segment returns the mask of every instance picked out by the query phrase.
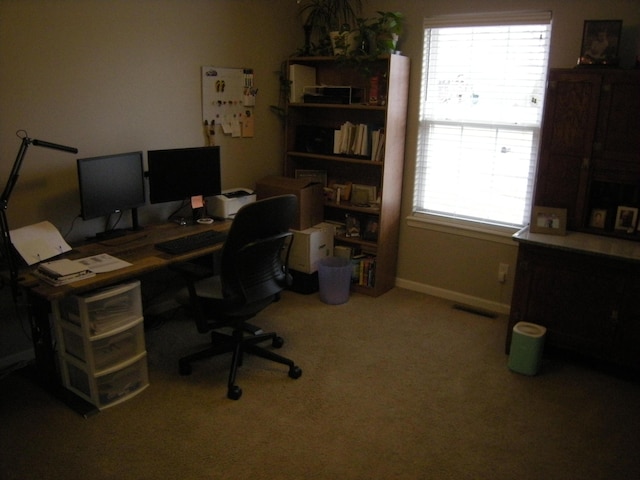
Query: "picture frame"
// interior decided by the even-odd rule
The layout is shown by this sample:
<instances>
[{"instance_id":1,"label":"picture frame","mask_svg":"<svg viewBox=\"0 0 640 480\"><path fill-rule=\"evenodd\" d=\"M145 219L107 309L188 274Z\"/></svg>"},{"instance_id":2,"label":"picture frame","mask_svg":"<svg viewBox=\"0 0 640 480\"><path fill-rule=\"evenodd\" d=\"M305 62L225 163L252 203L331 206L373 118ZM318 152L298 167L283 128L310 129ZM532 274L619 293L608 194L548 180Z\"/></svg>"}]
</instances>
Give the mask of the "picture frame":
<instances>
[{"instance_id":1,"label":"picture frame","mask_svg":"<svg viewBox=\"0 0 640 480\"><path fill-rule=\"evenodd\" d=\"M630 233L635 230L638 216L638 208L627 206L618 206L616 216L615 226L615 230L621 230L626 231Z\"/></svg>"},{"instance_id":2,"label":"picture frame","mask_svg":"<svg viewBox=\"0 0 640 480\"><path fill-rule=\"evenodd\" d=\"M555 208L539 206L533 206L530 224L530 232L535 233L540 233L556 235L566 235L567 210L563 208Z\"/></svg>"},{"instance_id":3,"label":"picture frame","mask_svg":"<svg viewBox=\"0 0 640 480\"><path fill-rule=\"evenodd\" d=\"M622 20L585 20L584 24L581 48L578 64L583 65L614 66L618 65L619 61L618 54L622 28Z\"/></svg>"},{"instance_id":4,"label":"picture frame","mask_svg":"<svg viewBox=\"0 0 640 480\"><path fill-rule=\"evenodd\" d=\"M363 206L367 207L376 202L377 196L376 198L377 190L376 186L371 185L357 184L352 184L351 189L351 203L356 206Z\"/></svg>"},{"instance_id":5,"label":"picture frame","mask_svg":"<svg viewBox=\"0 0 640 480\"><path fill-rule=\"evenodd\" d=\"M604 229L607 215L607 209L593 209L590 216L589 227L593 228L597 228Z\"/></svg>"},{"instance_id":6,"label":"picture frame","mask_svg":"<svg viewBox=\"0 0 640 480\"><path fill-rule=\"evenodd\" d=\"M365 227L362 233L362 238L367 241L373 241L373 242L377 241L378 237L379 223L379 218L371 216L365 219Z\"/></svg>"},{"instance_id":7,"label":"picture frame","mask_svg":"<svg viewBox=\"0 0 640 480\"><path fill-rule=\"evenodd\" d=\"M298 169L295 169L295 178L298 179L302 178L306 178L316 183L320 183L323 187L327 187L327 172L324 170L299 169Z\"/></svg>"}]
</instances>

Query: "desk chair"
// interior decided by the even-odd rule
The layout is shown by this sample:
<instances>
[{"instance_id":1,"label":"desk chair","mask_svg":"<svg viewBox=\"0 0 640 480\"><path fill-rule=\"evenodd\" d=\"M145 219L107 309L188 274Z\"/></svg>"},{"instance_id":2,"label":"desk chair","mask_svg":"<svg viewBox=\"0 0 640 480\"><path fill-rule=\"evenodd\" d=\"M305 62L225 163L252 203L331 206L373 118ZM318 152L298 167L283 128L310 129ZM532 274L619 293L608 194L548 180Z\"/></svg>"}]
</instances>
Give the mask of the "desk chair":
<instances>
[{"instance_id":1,"label":"desk chair","mask_svg":"<svg viewBox=\"0 0 640 480\"><path fill-rule=\"evenodd\" d=\"M291 283L286 267L291 243L286 240L293 236L289 230L297 210L297 199L293 194L269 198L245 205L237 212L220 255L220 272L218 276L203 278L208 274L196 265L184 264L177 268L186 279L190 307L195 318L198 331L202 333L211 332L211 345L206 349L180 359L179 370L182 375L188 375L192 372L191 362L228 352L233 352L228 381L227 398L238 400L243 392L235 383L237 370L242 363L243 353L249 353L289 366L288 376L295 379L301 377L302 371L293 361L257 345L270 340L273 347L280 348L285 341L274 332L265 333L249 324L250 320L272 303L279 300L281 291ZM230 334L217 331L224 328L232 330Z\"/></svg>"}]
</instances>

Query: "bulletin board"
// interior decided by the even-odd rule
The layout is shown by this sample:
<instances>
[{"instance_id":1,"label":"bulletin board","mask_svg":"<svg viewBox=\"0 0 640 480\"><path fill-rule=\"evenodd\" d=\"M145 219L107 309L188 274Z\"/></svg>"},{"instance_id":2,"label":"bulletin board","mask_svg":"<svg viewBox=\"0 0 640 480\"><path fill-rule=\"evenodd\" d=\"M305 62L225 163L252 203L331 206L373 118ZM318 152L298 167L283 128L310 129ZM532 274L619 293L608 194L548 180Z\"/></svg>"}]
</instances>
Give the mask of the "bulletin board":
<instances>
[{"instance_id":1,"label":"bulletin board","mask_svg":"<svg viewBox=\"0 0 640 480\"><path fill-rule=\"evenodd\" d=\"M208 66L202 66L202 112L205 129L210 129L211 136L221 129L222 133L236 137L254 137L254 119L253 112L257 90L254 85L253 69L243 68L227 68Z\"/></svg>"}]
</instances>

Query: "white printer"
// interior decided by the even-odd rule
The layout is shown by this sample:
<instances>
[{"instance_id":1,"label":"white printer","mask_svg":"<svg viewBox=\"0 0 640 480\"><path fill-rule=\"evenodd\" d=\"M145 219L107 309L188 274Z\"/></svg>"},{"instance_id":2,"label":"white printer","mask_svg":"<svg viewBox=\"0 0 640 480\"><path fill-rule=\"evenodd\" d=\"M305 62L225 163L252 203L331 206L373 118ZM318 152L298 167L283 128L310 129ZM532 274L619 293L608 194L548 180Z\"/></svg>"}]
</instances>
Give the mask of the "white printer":
<instances>
[{"instance_id":1,"label":"white printer","mask_svg":"<svg viewBox=\"0 0 640 480\"><path fill-rule=\"evenodd\" d=\"M209 207L210 205L209 213L217 218L227 218L232 219L240 208L245 205L256 201L256 195L252 190L244 188L231 189L223 190L220 195L215 196L210 200Z\"/></svg>"}]
</instances>

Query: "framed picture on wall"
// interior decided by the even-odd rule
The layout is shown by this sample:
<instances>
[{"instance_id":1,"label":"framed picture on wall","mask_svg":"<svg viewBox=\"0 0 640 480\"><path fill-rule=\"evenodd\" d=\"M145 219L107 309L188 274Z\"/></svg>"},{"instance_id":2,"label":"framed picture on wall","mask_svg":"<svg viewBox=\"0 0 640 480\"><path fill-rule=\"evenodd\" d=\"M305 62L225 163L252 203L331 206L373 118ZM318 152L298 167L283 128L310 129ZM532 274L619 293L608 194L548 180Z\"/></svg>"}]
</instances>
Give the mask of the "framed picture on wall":
<instances>
[{"instance_id":1,"label":"framed picture on wall","mask_svg":"<svg viewBox=\"0 0 640 480\"><path fill-rule=\"evenodd\" d=\"M532 211L532 215L530 223L530 231L533 233L541 233L557 235L563 235L566 233L567 209L535 206Z\"/></svg>"},{"instance_id":2,"label":"framed picture on wall","mask_svg":"<svg viewBox=\"0 0 640 480\"><path fill-rule=\"evenodd\" d=\"M584 24L579 65L610 65L614 66L618 64L618 53L622 27L622 20L586 20Z\"/></svg>"}]
</instances>

